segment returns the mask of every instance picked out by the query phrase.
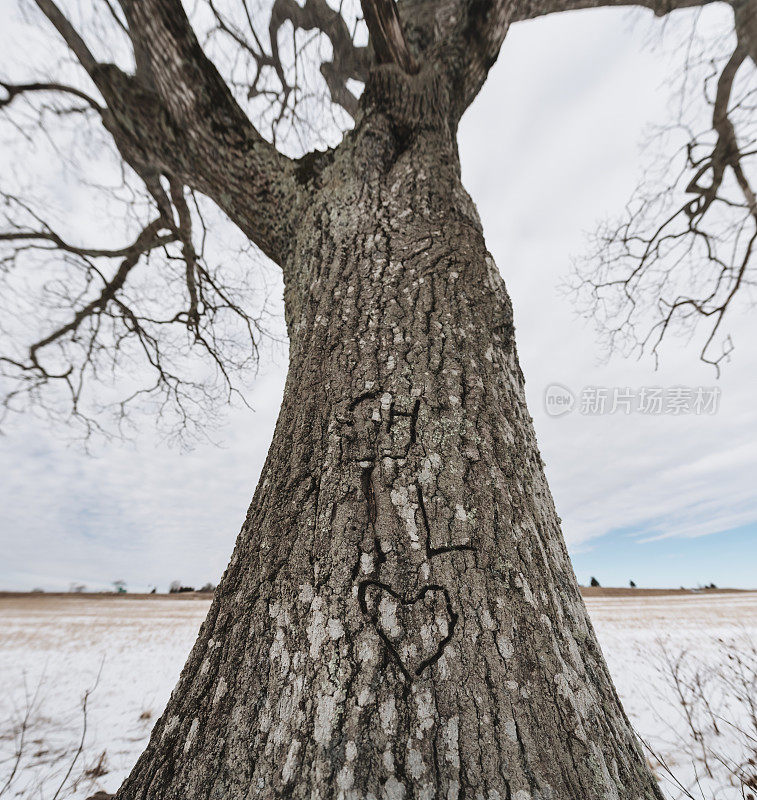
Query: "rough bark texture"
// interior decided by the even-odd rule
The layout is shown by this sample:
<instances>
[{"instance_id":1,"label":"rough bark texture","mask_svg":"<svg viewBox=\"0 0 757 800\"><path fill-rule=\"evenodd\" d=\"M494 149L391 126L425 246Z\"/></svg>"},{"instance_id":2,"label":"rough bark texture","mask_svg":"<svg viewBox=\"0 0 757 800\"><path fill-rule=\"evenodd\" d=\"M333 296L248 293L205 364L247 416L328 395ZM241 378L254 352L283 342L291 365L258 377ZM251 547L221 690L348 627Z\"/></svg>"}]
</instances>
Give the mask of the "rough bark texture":
<instances>
[{"instance_id":1,"label":"rough bark texture","mask_svg":"<svg viewBox=\"0 0 757 800\"><path fill-rule=\"evenodd\" d=\"M661 797L618 700L573 576L538 452L515 349L510 301L483 239L476 208L462 186L446 84L426 72L411 78L387 66L372 73L355 130L336 152L302 161L296 173L300 188L299 223L284 260L286 312L291 342L289 376L272 446L231 561L177 687L134 771L117 794L120 800L276 798L484 798L488 800L641 800Z\"/></svg>"}]
</instances>

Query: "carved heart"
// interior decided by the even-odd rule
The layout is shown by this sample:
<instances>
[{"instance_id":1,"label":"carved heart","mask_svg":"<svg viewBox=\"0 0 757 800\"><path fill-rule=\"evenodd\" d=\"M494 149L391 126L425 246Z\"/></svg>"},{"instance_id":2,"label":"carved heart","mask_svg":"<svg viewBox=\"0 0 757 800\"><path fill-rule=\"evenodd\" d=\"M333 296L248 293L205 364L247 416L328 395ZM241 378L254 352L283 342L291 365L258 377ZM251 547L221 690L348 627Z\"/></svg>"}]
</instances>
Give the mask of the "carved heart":
<instances>
[{"instance_id":1,"label":"carved heart","mask_svg":"<svg viewBox=\"0 0 757 800\"><path fill-rule=\"evenodd\" d=\"M436 585L425 586L415 596L407 597L396 592L387 585L376 581L363 581L359 588L359 598L362 610L371 620L405 675L410 680L419 675L440 657L447 643L451 640L458 615L453 611L448 592L444 587Z\"/></svg>"}]
</instances>

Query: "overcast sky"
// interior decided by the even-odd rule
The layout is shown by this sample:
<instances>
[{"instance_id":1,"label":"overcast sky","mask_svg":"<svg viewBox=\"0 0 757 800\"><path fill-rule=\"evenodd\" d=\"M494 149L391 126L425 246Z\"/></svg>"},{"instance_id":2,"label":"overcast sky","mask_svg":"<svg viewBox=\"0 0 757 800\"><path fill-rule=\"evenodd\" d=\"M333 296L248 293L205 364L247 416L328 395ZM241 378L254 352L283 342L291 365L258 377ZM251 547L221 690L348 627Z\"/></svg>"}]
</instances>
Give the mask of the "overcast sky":
<instances>
[{"instance_id":1,"label":"overcast sky","mask_svg":"<svg viewBox=\"0 0 757 800\"><path fill-rule=\"evenodd\" d=\"M651 22L632 23L623 9L580 12L521 25L512 31L485 88L463 122L459 136L464 180L479 209L489 245L514 301L517 337L530 405L553 493L580 582L594 575L605 585L626 584L629 579L646 586L757 585L757 443L757 320L745 314L730 321L736 349L718 381L712 368L697 361L696 347L670 343L656 372L650 359L601 361L602 352L592 327L576 317L570 301L557 290L597 220L620 211L639 177L639 145L648 124L666 119L671 75L668 59L646 47ZM269 357L247 394L254 411L232 411L220 436L224 446L200 445L186 454L155 443L147 425L138 445L101 444L88 456L56 432L29 419L16 422L0 442L0 589L66 589L72 581L97 589L121 578L135 591L153 584L164 590L173 579L197 585L220 578L251 497L273 430L284 381L285 357ZM583 387L680 386L720 388L720 407L715 415L581 414L580 398ZM554 418L545 412L544 392L556 382L579 398L572 412Z\"/></svg>"}]
</instances>

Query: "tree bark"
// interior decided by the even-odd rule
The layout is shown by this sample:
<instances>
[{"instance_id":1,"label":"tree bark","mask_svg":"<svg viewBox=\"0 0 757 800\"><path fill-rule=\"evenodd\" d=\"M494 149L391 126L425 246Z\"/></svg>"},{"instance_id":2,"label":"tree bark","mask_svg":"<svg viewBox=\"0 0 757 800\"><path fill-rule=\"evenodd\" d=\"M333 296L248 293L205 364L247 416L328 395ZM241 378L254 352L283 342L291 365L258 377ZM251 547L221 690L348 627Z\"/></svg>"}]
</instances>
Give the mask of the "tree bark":
<instances>
[{"instance_id":1,"label":"tree bark","mask_svg":"<svg viewBox=\"0 0 757 800\"><path fill-rule=\"evenodd\" d=\"M270 451L233 555L182 676L146 750L117 795L120 800L276 798L483 798L487 800L589 800L661 798L618 700L572 572L539 455L517 359L510 301L484 241L475 206L462 186L447 89L432 75L408 76L385 66L371 74L355 129L336 152L301 161L296 175L303 189L299 223L283 264L291 358L284 399Z\"/></svg>"}]
</instances>

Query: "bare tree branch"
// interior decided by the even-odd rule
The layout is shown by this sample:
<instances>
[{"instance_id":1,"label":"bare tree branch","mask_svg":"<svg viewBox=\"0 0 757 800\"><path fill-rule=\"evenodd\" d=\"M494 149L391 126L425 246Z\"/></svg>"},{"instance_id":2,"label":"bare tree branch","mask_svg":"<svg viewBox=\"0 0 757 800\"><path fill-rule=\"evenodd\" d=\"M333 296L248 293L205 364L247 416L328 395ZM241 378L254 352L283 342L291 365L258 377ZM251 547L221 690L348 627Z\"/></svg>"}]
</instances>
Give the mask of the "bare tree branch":
<instances>
[{"instance_id":1,"label":"bare tree branch","mask_svg":"<svg viewBox=\"0 0 757 800\"><path fill-rule=\"evenodd\" d=\"M707 330L699 357L717 369L734 347L726 335L719 352L714 349L726 315L741 295L754 284L754 261L757 248L757 203L748 165L757 160L757 132L754 125L754 67L740 38L721 68L710 67L705 80L705 96L710 83L716 87L707 101L712 105L711 130L697 133L681 125L688 138L682 149L683 165L671 179L654 188L641 186L627 208L624 218L616 224L603 226L596 235L594 251L578 269L572 287L586 316L594 317L610 351L638 352L650 351L657 360L661 344L672 331L691 335L699 322L706 322ZM744 78L738 93L735 87L739 76ZM737 134L736 118L743 123Z\"/></svg>"},{"instance_id":2,"label":"bare tree branch","mask_svg":"<svg viewBox=\"0 0 757 800\"><path fill-rule=\"evenodd\" d=\"M61 34L106 100L105 124L126 161L141 176L164 212L165 198L159 187L158 175L170 174L211 197L268 255L280 261L288 240L289 210L293 204L296 188L293 177L294 165L260 136L238 105L212 63L204 55L178 0L147 0L139 3L123 2L137 62L137 77L131 78L115 66L99 64L53 0L38 0L39 6Z\"/></svg>"},{"instance_id":3,"label":"bare tree branch","mask_svg":"<svg viewBox=\"0 0 757 800\"><path fill-rule=\"evenodd\" d=\"M94 110L101 114L104 110L97 101L85 92L75 87L53 82L40 82L21 84L11 84L0 80L0 86L7 93L7 97L0 99L0 108L7 106L16 98L28 93L43 92L53 92L69 94L83 100Z\"/></svg>"},{"instance_id":4,"label":"bare tree branch","mask_svg":"<svg viewBox=\"0 0 757 800\"><path fill-rule=\"evenodd\" d=\"M182 252L186 266L185 274L187 290L189 298L188 321L188 327L199 337L199 323L198 292L196 279L197 267L197 258L192 239L192 225L190 211L185 199L183 186L172 180L171 185L171 197L178 214L179 223L175 230L182 243Z\"/></svg>"},{"instance_id":5,"label":"bare tree branch","mask_svg":"<svg viewBox=\"0 0 757 800\"><path fill-rule=\"evenodd\" d=\"M94 432L110 435L102 415L103 405L93 405L93 391L105 375L142 361L153 374L152 383L141 386L130 380L131 390L107 403L115 413L115 424L122 433L134 406L158 402L157 412L170 434L180 439L198 434L211 421L215 406L237 395L233 375L257 359L257 340L263 333L237 285L204 261L204 234L199 250L193 241L194 217L204 231L204 223L199 211L192 213L179 183L171 182L171 219L160 216L147 225L131 244L122 248L87 247L67 241L27 205L8 196L9 212L29 219L29 223L10 222L0 236L0 270L23 279L24 267L39 263L39 258L61 260L60 268L79 279L48 282L40 299L59 317L69 308L72 315L17 354L0 354L0 373L11 383L0 403L0 417L31 402L57 417L61 412L81 424L87 437ZM190 351L198 347L218 372L222 393L215 378L198 380L185 362ZM171 290L152 300L143 288L147 267L153 283L176 280L181 291ZM121 259L115 272L102 266L103 260ZM7 307L2 320L10 324L13 315ZM165 313L164 307L178 304L180 309ZM185 342L172 333L188 332ZM140 367L141 381L150 375ZM141 277L132 278L141 265ZM30 318L21 308L21 320Z\"/></svg>"},{"instance_id":6,"label":"bare tree branch","mask_svg":"<svg viewBox=\"0 0 757 800\"><path fill-rule=\"evenodd\" d=\"M38 3L95 85L105 105L82 89L56 80L1 82L0 109L12 123L22 96L39 115L17 117L29 130L50 139L42 109L58 113L62 105L47 106L38 98L70 96L96 111L123 159L140 178L157 208L157 217L126 247L91 246L59 233L26 203L6 192L7 224L0 229L0 279L10 281L8 299L41 267L55 277L40 284L40 320L50 315L58 324L19 349L11 342L33 317L8 306L1 322L9 333L0 356L0 372L4 380L0 418L31 403L53 416L69 416L80 423L86 435L112 432L101 412L111 408L119 432L136 405L152 404L163 428L183 439L211 426L217 407L238 395L234 375L257 361L258 340L265 333L248 298L247 279L207 262L205 255L206 227L194 188L214 199L246 236L278 259L286 247L294 196L293 163L260 137L200 48L185 16L176 18L174 3L157 3L146 19L139 8L123 22L109 3L110 17L120 32L129 31L138 70L132 77L114 65L98 63L80 35L52 0ZM102 403L97 386L140 363L139 376L124 382L125 393L104 390ZM215 372L197 373L187 358L198 348ZM189 187L194 208L188 204L184 186ZM116 270L104 262L119 259ZM155 35L163 38L159 44L148 40ZM177 72L173 60L183 61ZM144 282L149 273L152 289Z\"/></svg>"},{"instance_id":7,"label":"bare tree branch","mask_svg":"<svg viewBox=\"0 0 757 800\"><path fill-rule=\"evenodd\" d=\"M649 8L659 17L677 9L700 7L717 0L461 0L454 7L454 25L436 45L434 56L444 62L452 77L463 86L462 96L458 104L457 114L461 115L477 95L497 58L511 24L549 14L580 9L614 6L639 6ZM745 36L757 36L755 17L755 0L737 0L743 10Z\"/></svg>"},{"instance_id":8,"label":"bare tree branch","mask_svg":"<svg viewBox=\"0 0 757 800\"><path fill-rule=\"evenodd\" d=\"M71 321L60 327L34 344L29 349L29 358L34 367L41 369L36 355L40 350L69 333L75 333L84 319L105 308L109 302L115 299L117 292L123 288L129 273L136 265L140 257L153 248L173 241L173 236L158 236L159 231L164 225L161 218L150 223L139 235L131 246L124 249L125 257L112 279L106 281L99 295L76 313ZM78 250L80 255L97 254L97 251L88 251Z\"/></svg>"},{"instance_id":9,"label":"bare tree branch","mask_svg":"<svg viewBox=\"0 0 757 800\"><path fill-rule=\"evenodd\" d=\"M68 243L52 230L0 232L0 241L15 242L21 241L42 242L52 243L56 249L82 256L91 257L115 258L120 257L131 258L137 250L141 253L154 247L161 246L175 240L173 235L158 235L158 231L166 225L161 220L157 220L146 228L132 245L123 248L113 249L91 248L81 247ZM151 231L153 235L151 240L148 235Z\"/></svg>"},{"instance_id":10,"label":"bare tree branch","mask_svg":"<svg viewBox=\"0 0 757 800\"><path fill-rule=\"evenodd\" d=\"M353 117L357 110L358 99L346 86L349 78L362 82L366 80L370 63L370 55L367 47L357 47L342 15L331 8L325 0L307 0L302 7L294 0L275 0L272 8L269 25L269 36L272 50L271 58L282 81L283 88L289 90L284 77L278 43L279 32L285 22L289 22L296 28L307 31L318 30L326 36L332 45L332 60L321 62L320 70L326 81L333 101L344 108Z\"/></svg>"},{"instance_id":11,"label":"bare tree branch","mask_svg":"<svg viewBox=\"0 0 757 800\"><path fill-rule=\"evenodd\" d=\"M419 67L409 50L407 44L394 0L361 0L362 7L376 57L377 63L394 63L404 71L411 74L416 73Z\"/></svg>"},{"instance_id":12,"label":"bare tree branch","mask_svg":"<svg viewBox=\"0 0 757 800\"><path fill-rule=\"evenodd\" d=\"M583 9L606 7L637 6L652 10L658 16L663 16L673 11L681 9L700 7L719 0L517 0L512 22L527 20L550 14Z\"/></svg>"},{"instance_id":13,"label":"bare tree branch","mask_svg":"<svg viewBox=\"0 0 757 800\"><path fill-rule=\"evenodd\" d=\"M78 60L91 77L99 64L81 37L53 0L34 0L41 10L54 26Z\"/></svg>"},{"instance_id":14,"label":"bare tree branch","mask_svg":"<svg viewBox=\"0 0 757 800\"><path fill-rule=\"evenodd\" d=\"M303 86L298 86L288 78L285 58L280 49L279 37L288 22L295 31L315 31L328 41L331 47L331 56L314 65L324 78L332 101L353 116L357 113L358 97L348 86L349 79L361 82L366 81L372 58L370 47L355 45L355 30L351 31L341 10L335 10L324 0L306 0L303 6L293 0L273 0L267 26L269 50L262 41L246 0L239 0L239 14L234 18L229 10L222 10L216 0L208 0L208 6L216 22L215 33L219 33L254 64L254 71L245 90L248 99L270 96L278 101L280 108L274 127L274 131L285 115L294 112L297 98L292 96L302 91ZM274 74L280 88L275 92L266 78L267 73ZM299 54L294 52L295 61Z\"/></svg>"},{"instance_id":15,"label":"bare tree branch","mask_svg":"<svg viewBox=\"0 0 757 800\"><path fill-rule=\"evenodd\" d=\"M734 16L735 27L740 45L745 49L754 64L757 66L757 5L754 0L731 0Z\"/></svg>"}]
</instances>

